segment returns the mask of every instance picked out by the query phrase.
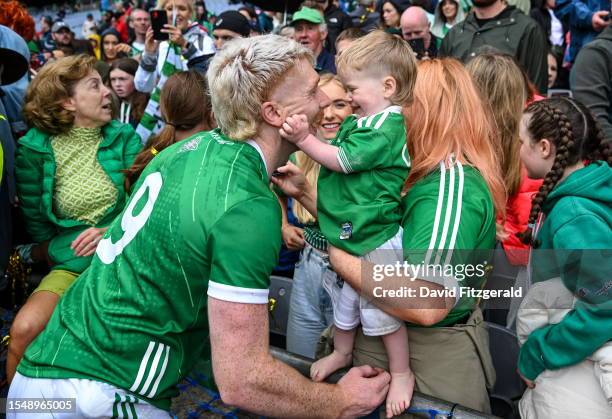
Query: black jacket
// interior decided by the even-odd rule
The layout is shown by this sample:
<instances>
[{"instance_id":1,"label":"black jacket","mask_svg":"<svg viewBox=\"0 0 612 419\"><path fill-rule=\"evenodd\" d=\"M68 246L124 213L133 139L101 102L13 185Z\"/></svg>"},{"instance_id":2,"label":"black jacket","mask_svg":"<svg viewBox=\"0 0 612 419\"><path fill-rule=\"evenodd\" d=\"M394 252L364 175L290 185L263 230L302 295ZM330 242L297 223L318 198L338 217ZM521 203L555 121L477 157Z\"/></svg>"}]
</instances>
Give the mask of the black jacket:
<instances>
[{"instance_id":1,"label":"black jacket","mask_svg":"<svg viewBox=\"0 0 612 419\"><path fill-rule=\"evenodd\" d=\"M327 26L328 33L326 49L333 55L336 53L335 44L336 39L341 32L346 29L352 27L352 19L340 9L332 4L325 10L324 16Z\"/></svg>"},{"instance_id":2,"label":"black jacket","mask_svg":"<svg viewBox=\"0 0 612 419\"><path fill-rule=\"evenodd\" d=\"M603 129L606 141L612 141L612 26L608 26L595 40L585 45L578 54L571 73L572 89L575 98L587 106L599 122Z\"/></svg>"},{"instance_id":3,"label":"black jacket","mask_svg":"<svg viewBox=\"0 0 612 419\"><path fill-rule=\"evenodd\" d=\"M548 77L547 60L548 42L543 31L533 19L525 15L513 6L509 6L497 17L486 22L482 27L478 25L474 12L470 12L465 20L457 24L451 29L443 40L439 52L439 56L451 56L465 62L476 56L480 48L484 46L490 46L500 51L514 56L523 67L530 79L542 94L547 92L547 81Z\"/></svg>"}]
</instances>

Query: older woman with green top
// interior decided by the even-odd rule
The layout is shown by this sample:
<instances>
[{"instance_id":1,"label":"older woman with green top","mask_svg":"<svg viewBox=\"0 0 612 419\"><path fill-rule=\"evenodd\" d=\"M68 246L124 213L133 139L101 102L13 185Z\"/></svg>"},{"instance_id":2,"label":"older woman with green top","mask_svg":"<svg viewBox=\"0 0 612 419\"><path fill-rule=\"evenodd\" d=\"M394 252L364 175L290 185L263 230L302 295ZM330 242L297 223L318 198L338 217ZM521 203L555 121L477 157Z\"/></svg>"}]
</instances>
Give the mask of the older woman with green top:
<instances>
[{"instance_id":1,"label":"older woman with green top","mask_svg":"<svg viewBox=\"0 0 612 419\"><path fill-rule=\"evenodd\" d=\"M67 57L44 67L30 85L25 99L24 114L32 129L18 143L16 159L16 174L18 195L24 216L26 229L36 244L21 248L21 255L26 262L47 261L51 270L18 313L10 331L11 337L7 362L7 376L10 381L27 346L44 328L61 296L72 283L89 265L96 247L108 225L123 208L126 201L123 170L130 167L141 146L140 140L131 126L110 120L112 112L110 92L94 68L95 58L82 55Z\"/></svg>"}]
</instances>

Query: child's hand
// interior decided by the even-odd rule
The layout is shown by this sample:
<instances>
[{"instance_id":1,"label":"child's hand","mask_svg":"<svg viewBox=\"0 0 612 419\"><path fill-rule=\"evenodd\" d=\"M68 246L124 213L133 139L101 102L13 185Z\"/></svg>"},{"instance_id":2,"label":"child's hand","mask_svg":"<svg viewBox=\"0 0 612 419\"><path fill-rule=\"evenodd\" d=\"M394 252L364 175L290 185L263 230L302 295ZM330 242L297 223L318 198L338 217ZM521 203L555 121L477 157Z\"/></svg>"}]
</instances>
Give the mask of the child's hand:
<instances>
[{"instance_id":1,"label":"child's hand","mask_svg":"<svg viewBox=\"0 0 612 419\"><path fill-rule=\"evenodd\" d=\"M281 136L285 138L289 141L297 145L303 140L310 134L310 127L306 115L302 114L297 114L288 117L279 130Z\"/></svg>"}]
</instances>

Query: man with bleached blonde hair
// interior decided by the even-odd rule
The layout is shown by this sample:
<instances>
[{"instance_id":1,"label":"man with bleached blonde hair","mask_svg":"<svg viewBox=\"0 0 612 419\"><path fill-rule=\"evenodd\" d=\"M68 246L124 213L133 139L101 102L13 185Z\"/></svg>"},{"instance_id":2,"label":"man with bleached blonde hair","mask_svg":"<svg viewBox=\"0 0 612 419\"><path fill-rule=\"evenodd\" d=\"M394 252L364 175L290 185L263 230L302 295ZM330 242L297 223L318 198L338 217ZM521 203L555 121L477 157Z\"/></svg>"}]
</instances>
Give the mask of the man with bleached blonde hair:
<instances>
[{"instance_id":1,"label":"man with bleached blonde hair","mask_svg":"<svg viewBox=\"0 0 612 419\"><path fill-rule=\"evenodd\" d=\"M269 276L277 260L280 244L281 210L268 182L276 168L286 163L295 146L280 137L279 129L288 115L304 112L312 124L330 100L317 87L319 78L312 66L312 55L305 47L277 35L233 40L213 58L207 74L218 129L199 133L162 151L144 170L123 213L112 223L98 247L90 269L83 273L61 300L45 331L28 348L10 389L8 399L34 397L50 399L73 397L76 417L116 417L121 409L126 417L167 417L171 398L177 395L176 385L202 357L211 361L212 370L204 373L214 379L224 402L263 416L310 418L364 417L384 400L390 381L388 373L367 366L351 369L337 384L313 383L269 354L268 296ZM9 411L8 418L20 416Z\"/></svg>"}]
</instances>

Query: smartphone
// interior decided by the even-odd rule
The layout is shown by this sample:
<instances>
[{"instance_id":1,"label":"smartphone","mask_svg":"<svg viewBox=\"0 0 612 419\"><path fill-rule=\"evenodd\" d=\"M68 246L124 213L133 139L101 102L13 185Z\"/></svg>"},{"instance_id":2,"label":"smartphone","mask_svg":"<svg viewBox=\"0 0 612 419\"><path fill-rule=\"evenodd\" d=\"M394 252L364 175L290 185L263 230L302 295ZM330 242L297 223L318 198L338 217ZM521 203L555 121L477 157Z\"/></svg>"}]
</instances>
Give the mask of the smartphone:
<instances>
[{"instance_id":1,"label":"smartphone","mask_svg":"<svg viewBox=\"0 0 612 419\"><path fill-rule=\"evenodd\" d=\"M169 34L161 32L162 29L164 29L164 25L168 24L168 18L167 14L165 10L155 9L150 12L151 19L151 23L154 33L153 37L155 40L162 41L169 39Z\"/></svg>"},{"instance_id":2,"label":"smartphone","mask_svg":"<svg viewBox=\"0 0 612 419\"><path fill-rule=\"evenodd\" d=\"M420 58L424 55L426 51L425 52L424 40L421 38L418 38L414 39L408 40L408 44L409 43L411 48L417 56L419 58Z\"/></svg>"}]
</instances>

